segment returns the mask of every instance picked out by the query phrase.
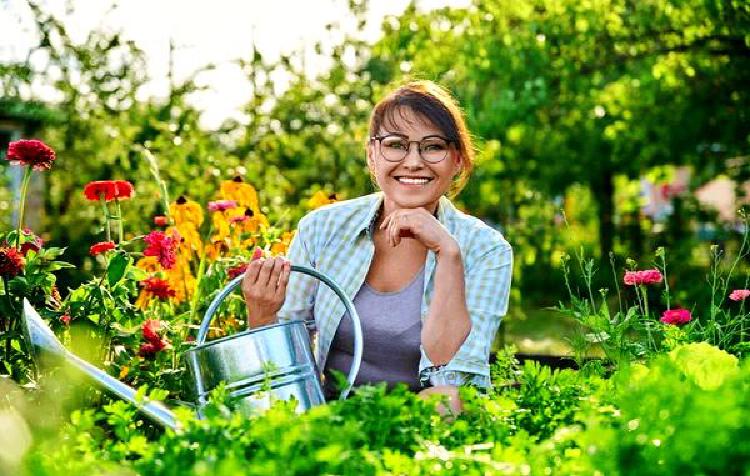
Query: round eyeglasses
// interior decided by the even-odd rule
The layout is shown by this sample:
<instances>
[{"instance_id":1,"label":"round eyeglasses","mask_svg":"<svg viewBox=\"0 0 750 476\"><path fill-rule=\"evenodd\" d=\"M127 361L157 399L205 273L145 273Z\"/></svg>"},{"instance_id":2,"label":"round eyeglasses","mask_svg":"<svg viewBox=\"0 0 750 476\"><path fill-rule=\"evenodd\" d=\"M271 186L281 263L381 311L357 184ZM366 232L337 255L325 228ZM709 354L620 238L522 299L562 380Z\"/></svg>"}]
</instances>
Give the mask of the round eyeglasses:
<instances>
[{"instance_id":1,"label":"round eyeglasses","mask_svg":"<svg viewBox=\"0 0 750 476\"><path fill-rule=\"evenodd\" d=\"M381 155L386 161L393 162L399 162L406 158L409 152L412 143L417 143L419 154L423 160L432 164L440 162L448 155L449 146L452 141L441 136L437 135L424 136L420 141L410 141L407 135L396 134L387 134L389 135L372 136L371 140L379 142Z\"/></svg>"}]
</instances>

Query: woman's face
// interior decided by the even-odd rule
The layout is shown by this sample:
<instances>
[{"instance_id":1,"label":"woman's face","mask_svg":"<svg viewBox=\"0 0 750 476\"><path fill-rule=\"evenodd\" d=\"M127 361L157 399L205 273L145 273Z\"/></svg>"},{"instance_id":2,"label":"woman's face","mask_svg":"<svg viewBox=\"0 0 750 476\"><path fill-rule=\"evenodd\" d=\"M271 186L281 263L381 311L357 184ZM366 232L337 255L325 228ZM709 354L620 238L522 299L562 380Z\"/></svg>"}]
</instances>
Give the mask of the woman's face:
<instances>
[{"instance_id":1,"label":"woman's face","mask_svg":"<svg viewBox=\"0 0 750 476\"><path fill-rule=\"evenodd\" d=\"M399 162L389 162L382 155L382 148L387 146L377 141L370 141L367 152L368 165L385 197L386 214L397 209L405 209L423 207L433 214L441 196L449 190L453 179L460 170L461 158L454 144L450 144L445 158L437 163L429 163L420 156L416 143L411 143L405 158ZM377 135L401 134L408 137L408 141L419 141L426 137L435 135L444 137L446 135L426 119L413 113L410 108L401 108L385 120Z\"/></svg>"}]
</instances>

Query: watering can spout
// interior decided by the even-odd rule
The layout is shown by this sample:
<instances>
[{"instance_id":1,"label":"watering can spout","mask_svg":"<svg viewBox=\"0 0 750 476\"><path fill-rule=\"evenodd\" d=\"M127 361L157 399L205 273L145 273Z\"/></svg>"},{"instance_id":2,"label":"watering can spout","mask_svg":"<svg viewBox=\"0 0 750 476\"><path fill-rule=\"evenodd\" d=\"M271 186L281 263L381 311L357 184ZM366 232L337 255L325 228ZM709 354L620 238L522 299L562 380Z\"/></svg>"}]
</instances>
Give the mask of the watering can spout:
<instances>
[{"instance_id":1,"label":"watering can spout","mask_svg":"<svg viewBox=\"0 0 750 476\"><path fill-rule=\"evenodd\" d=\"M157 402L145 402L136 398L137 390L116 379L100 369L78 357L66 349L28 301L24 299L23 319L24 331L27 341L32 348L32 355L36 356L37 351L42 351L60 357L87 375L119 397L132 403L153 420L163 426L176 429L178 425L174 414L163 405Z\"/></svg>"}]
</instances>

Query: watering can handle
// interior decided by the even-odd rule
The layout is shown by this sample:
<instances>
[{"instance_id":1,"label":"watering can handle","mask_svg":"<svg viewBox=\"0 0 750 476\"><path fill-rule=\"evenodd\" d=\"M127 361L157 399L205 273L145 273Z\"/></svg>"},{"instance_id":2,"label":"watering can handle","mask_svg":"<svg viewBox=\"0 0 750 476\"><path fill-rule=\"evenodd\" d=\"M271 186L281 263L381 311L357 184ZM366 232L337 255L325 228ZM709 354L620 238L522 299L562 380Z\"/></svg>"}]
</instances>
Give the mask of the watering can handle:
<instances>
[{"instance_id":1,"label":"watering can handle","mask_svg":"<svg viewBox=\"0 0 750 476\"><path fill-rule=\"evenodd\" d=\"M347 378L348 386L341 391L340 399L346 399L360 369L363 349L363 340L360 320L353 303L349 297L343 292L339 286L326 275L314 269L298 265L291 265L291 271L303 273L316 278L326 284L339 298L343 303L353 323L354 335L354 349L351 367ZM241 274L233 279L221 290L208 307L200 326L196 341L196 345L202 345L205 341L212 318L219 306L230 293L242 282L244 275Z\"/></svg>"}]
</instances>

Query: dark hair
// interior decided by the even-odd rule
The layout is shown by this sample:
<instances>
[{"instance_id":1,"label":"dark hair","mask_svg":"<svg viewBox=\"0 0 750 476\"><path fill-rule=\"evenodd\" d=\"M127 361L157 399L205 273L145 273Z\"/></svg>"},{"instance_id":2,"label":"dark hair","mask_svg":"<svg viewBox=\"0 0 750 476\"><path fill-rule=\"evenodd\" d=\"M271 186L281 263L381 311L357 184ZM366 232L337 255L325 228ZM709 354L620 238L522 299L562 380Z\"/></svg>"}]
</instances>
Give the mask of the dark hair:
<instances>
[{"instance_id":1,"label":"dark hair","mask_svg":"<svg viewBox=\"0 0 750 476\"><path fill-rule=\"evenodd\" d=\"M445 136L455 144L461 156L461 170L451 187L449 196L454 197L463 189L472 172L474 164L474 147L466 125L462 111L448 90L431 81L425 80L418 80L409 82L399 87L377 103L371 114L369 130L369 137L378 135L382 126L387 123L396 124L395 118L397 114L404 120L404 108L410 109L413 113L426 119L442 132Z\"/></svg>"}]
</instances>

